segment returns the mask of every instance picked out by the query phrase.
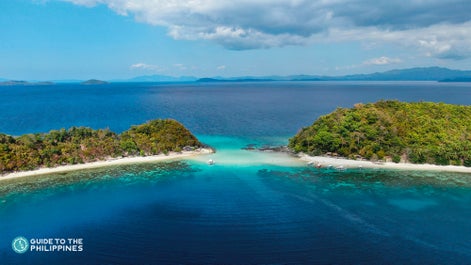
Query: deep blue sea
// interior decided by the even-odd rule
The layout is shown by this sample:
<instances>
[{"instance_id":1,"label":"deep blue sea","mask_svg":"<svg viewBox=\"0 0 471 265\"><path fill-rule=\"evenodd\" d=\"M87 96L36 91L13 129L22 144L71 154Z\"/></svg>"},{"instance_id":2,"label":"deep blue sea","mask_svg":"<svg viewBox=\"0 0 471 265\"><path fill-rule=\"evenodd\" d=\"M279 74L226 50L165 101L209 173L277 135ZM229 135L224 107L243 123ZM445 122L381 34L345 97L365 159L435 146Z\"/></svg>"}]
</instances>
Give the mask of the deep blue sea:
<instances>
[{"instance_id":1,"label":"deep blue sea","mask_svg":"<svg viewBox=\"0 0 471 265\"><path fill-rule=\"evenodd\" d=\"M471 264L471 175L454 173L371 170L352 170L340 171L312 168L285 154L241 150L249 144L268 145L285 144L301 127L310 125L315 119L340 107L350 107L359 102L365 103L385 99L396 99L404 101L429 101L471 105L471 84L422 82L258 82L250 83L113 84L88 86L73 84L0 87L0 132L15 135L79 126L111 129L119 133L133 125L157 118L173 118L181 122L204 142L216 148L218 153L188 159L146 164L114 167L52 175L0 181L0 264ZM19 235L31 239L52 238L83 238L83 252L30 252L18 254L12 250L12 240ZM211 157L217 163L210 167L206 162Z\"/></svg>"}]
</instances>

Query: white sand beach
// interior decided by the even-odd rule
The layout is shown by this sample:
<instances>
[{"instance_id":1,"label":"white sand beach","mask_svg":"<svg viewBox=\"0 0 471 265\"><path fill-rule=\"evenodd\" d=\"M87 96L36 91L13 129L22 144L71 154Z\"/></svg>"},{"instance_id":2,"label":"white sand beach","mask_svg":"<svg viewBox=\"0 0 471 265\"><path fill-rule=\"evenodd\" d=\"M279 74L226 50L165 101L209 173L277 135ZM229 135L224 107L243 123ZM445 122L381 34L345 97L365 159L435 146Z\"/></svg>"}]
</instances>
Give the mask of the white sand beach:
<instances>
[{"instance_id":1,"label":"white sand beach","mask_svg":"<svg viewBox=\"0 0 471 265\"><path fill-rule=\"evenodd\" d=\"M305 154L299 154L299 158L303 161L307 162L313 166L326 167L332 166L332 167L341 169L354 168L367 168L384 169L407 170L432 171L461 172L459 173L471 173L471 167L457 166L443 166L428 164L393 163L393 162L376 163L369 161L362 161L331 157L319 156L309 156Z\"/></svg>"},{"instance_id":2,"label":"white sand beach","mask_svg":"<svg viewBox=\"0 0 471 265\"><path fill-rule=\"evenodd\" d=\"M167 155L162 154L153 156L137 157L130 157L114 158L106 160L93 162L82 164L71 165L67 165L51 168L42 168L34 170L28 171L22 171L18 172L8 173L4 175L0 175L0 181L10 179L38 175L42 175L56 173L60 173L81 170L99 168L103 167L133 164L147 163L183 158L190 157L200 155L209 154L213 153L213 150L205 148L201 148L194 151L171 152Z\"/></svg>"}]
</instances>

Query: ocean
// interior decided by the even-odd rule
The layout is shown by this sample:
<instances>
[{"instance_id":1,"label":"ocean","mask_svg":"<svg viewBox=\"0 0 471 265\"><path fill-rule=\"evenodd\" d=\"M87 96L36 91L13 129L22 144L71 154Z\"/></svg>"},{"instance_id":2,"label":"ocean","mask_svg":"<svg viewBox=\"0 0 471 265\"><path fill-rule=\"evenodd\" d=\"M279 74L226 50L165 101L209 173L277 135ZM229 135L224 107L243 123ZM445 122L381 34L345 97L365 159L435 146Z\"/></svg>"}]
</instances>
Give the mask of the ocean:
<instances>
[{"instance_id":1,"label":"ocean","mask_svg":"<svg viewBox=\"0 0 471 265\"><path fill-rule=\"evenodd\" d=\"M351 107L356 103L374 102L381 99L397 99L403 101L429 101L471 105L471 85L467 83L407 82L255 82L251 83L128 83L101 85L62 84L50 86L22 86L0 87L0 132L15 135L79 126L106 128L120 132L134 125L158 118L173 118L185 125L202 141L216 148L215 154L187 159L139 165L121 166L5 181L0 181L0 264L422 264L471 264L471 175L455 173L372 170L345 170L314 169L286 154L242 150L248 145L282 145L301 128L338 107ZM28 251L21 255L12 250L12 240L19 236L29 239L82 239L82 251ZM208 158L216 160L215 166L206 165Z\"/></svg>"}]
</instances>

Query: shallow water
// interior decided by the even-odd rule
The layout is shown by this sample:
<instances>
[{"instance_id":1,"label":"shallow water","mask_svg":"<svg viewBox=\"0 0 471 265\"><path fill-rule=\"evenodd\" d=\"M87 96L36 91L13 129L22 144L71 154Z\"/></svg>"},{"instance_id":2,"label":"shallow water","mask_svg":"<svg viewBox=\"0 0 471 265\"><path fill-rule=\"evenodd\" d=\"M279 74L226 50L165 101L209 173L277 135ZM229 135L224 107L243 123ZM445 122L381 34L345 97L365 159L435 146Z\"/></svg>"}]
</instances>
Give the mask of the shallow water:
<instances>
[{"instance_id":1,"label":"shallow water","mask_svg":"<svg viewBox=\"0 0 471 265\"><path fill-rule=\"evenodd\" d=\"M217 153L184 160L106 168L5 181L0 182L0 264L413 264L471 264L471 175L455 173L394 171L358 169L341 171L313 168L286 154L241 150L249 144L264 145L287 144L288 135L294 134L299 127L308 125L319 115L331 111L337 106L348 106L358 101L364 102L381 98L420 99L466 104L471 103L470 88L462 85L410 84L347 83L335 84L286 83L274 84L210 85L139 85L133 89L124 84L93 89L70 85L63 88L7 88L0 92L4 97L0 106L8 115L0 117L0 131L16 134L77 125L88 125L96 128L108 126L118 131L151 118L175 117L197 133L201 140L216 148ZM13 253L10 242L17 236L32 238L51 237L84 238L84 251L73 253L28 252L24 254ZM27 97L35 97L38 101L26 107ZM216 163L211 166L206 163L211 157ZM115 112L107 111L113 104Z\"/></svg>"},{"instance_id":2,"label":"shallow water","mask_svg":"<svg viewBox=\"0 0 471 265\"><path fill-rule=\"evenodd\" d=\"M190 263L244 264L248 263L361 264L381 263L396 264L465 264L471 262L470 220L471 216L471 177L465 174L367 170L320 170L308 167L285 154L241 150L244 140L225 137L203 137L219 149L216 154L186 160L131 166L114 167L42 177L10 181L1 188L0 259L8 264L34 263L67 264ZM10 247L11 240L19 234L27 238L48 237L84 237L84 253L35 253L15 254ZM217 162L212 167L206 161L210 156Z\"/></svg>"}]
</instances>

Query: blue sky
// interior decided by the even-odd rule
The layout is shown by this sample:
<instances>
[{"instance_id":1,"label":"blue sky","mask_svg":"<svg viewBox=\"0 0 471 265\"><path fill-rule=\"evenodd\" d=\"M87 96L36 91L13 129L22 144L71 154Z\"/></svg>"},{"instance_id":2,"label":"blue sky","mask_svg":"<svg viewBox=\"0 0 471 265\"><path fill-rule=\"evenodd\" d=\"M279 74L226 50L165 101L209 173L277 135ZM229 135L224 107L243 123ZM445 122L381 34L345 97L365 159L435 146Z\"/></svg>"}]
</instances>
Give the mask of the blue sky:
<instances>
[{"instance_id":1,"label":"blue sky","mask_svg":"<svg viewBox=\"0 0 471 265\"><path fill-rule=\"evenodd\" d=\"M392 69L422 66L440 66L455 69L471 69L471 0L429 1L417 0L401 1L377 0L199 0L0 0L0 78L36 80L81 79L96 78L110 80L153 74L202 77L211 76L275 75L309 74L338 75L357 73L367 73Z\"/></svg>"}]
</instances>

